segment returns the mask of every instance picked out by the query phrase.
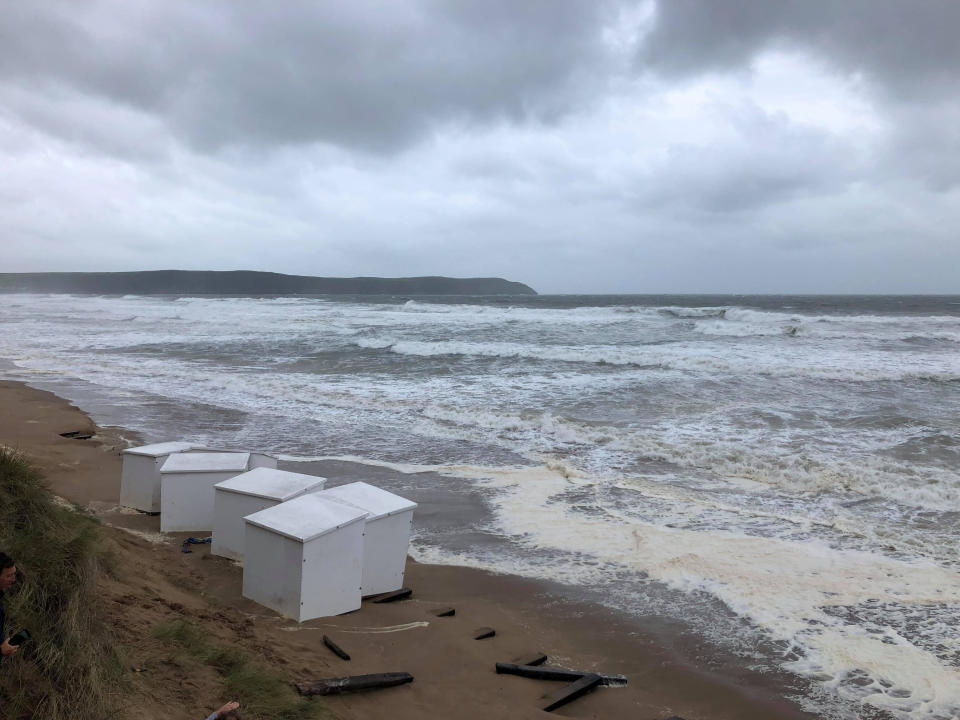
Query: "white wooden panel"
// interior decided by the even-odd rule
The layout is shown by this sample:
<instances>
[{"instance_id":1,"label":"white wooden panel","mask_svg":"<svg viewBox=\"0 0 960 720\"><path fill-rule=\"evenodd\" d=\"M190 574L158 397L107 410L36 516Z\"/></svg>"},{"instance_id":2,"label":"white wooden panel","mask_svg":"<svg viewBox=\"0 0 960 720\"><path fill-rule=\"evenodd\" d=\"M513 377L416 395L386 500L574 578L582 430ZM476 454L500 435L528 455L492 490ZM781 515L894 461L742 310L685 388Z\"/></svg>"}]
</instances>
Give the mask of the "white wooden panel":
<instances>
[{"instance_id":1,"label":"white wooden panel","mask_svg":"<svg viewBox=\"0 0 960 720\"><path fill-rule=\"evenodd\" d=\"M320 617L332 616L359 609L361 605L361 586L364 538L364 524L361 520L305 543L303 557L301 605L297 619L301 622Z\"/></svg>"},{"instance_id":2,"label":"white wooden panel","mask_svg":"<svg viewBox=\"0 0 960 720\"><path fill-rule=\"evenodd\" d=\"M244 517L277 504L276 500L227 491L218 486L214 492L214 516L211 549L212 554L240 561L244 559L245 525Z\"/></svg>"},{"instance_id":3,"label":"white wooden panel","mask_svg":"<svg viewBox=\"0 0 960 720\"><path fill-rule=\"evenodd\" d=\"M165 457L173 453L185 451L198 448L199 446L195 444L186 442L174 441L129 448L123 451L124 455L128 454L158 457Z\"/></svg>"},{"instance_id":4,"label":"white wooden panel","mask_svg":"<svg viewBox=\"0 0 960 720\"><path fill-rule=\"evenodd\" d=\"M245 528L244 557L242 592L243 596L253 600L287 617L298 620L300 616L303 560L303 544L248 523Z\"/></svg>"},{"instance_id":5,"label":"white wooden panel","mask_svg":"<svg viewBox=\"0 0 960 720\"><path fill-rule=\"evenodd\" d=\"M202 452L192 451L170 455L161 468L161 473L176 472L220 472L231 471L234 475L248 471L249 453L215 452Z\"/></svg>"},{"instance_id":6,"label":"white wooden panel","mask_svg":"<svg viewBox=\"0 0 960 720\"><path fill-rule=\"evenodd\" d=\"M356 482L318 492L318 497L367 511L362 587L363 596L396 590L402 587L415 503L402 497L363 482Z\"/></svg>"},{"instance_id":7,"label":"white wooden panel","mask_svg":"<svg viewBox=\"0 0 960 720\"><path fill-rule=\"evenodd\" d=\"M212 530L214 517L214 485L239 473L239 471L217 472L172 472L162 471L161 476L161 531L166 532Z\"/></svg>"},{"instance_id":8,"label":"white wooden panel","mask_svg":"<svg viewBox=\"0 0 960 720\"><path fill-rule=\"evenodd\" d=\"M272 469L276 469L278 464L278 460L276 456L264 453L251 452L248 466L250 470L260 467Z\"/></svg>"},{"instance_id":9,"label":"white wooden panel","mask_svg":"<svg viewBox=\"0 0 960 720\"><path fill-rule=\"evenodd\" d=\"M325 478L263 467L259 467L238 475L217 485L222 489L234 492L258 496L280 502L290 500L309 491L317 491L322 490L325 483Z\"/></svg>"},{"instance_id":10,"label":"white wooden panel","mask_svg":"<svg viewBox=\"0 0 960 720\"><path fill-rule=\"evenodd\" d=\"M398 590L402 587L409 541L411 533L413 510L366 522L365 529L363 567L361 586L363 596Z\"/></svg>"},{"instance_id":11,"label":"white wooden panel","mask_svg":"<svg viewBox=\"0 0 960 720\"><path fill-rule=\"evenodd\" d=\"M304 495L246 517L247 521L264 528L302 542L306 542L327 533L331 533L349 524L363 521L367 513L361 509L322 498L323 492Z\"/></svg>"},{"instance_id":12,"label":"white wooden panel","mask_svg":"<svg viewBox=\"0 0 960 720\"><path fill-rule=\"evenodd\" d=\"M159 512L160 488L159 466L166 456L158 458L146 455L123 453L122 460L120 502L122 506L134 508L146 512Z\"/></svg>"}]
</instances>

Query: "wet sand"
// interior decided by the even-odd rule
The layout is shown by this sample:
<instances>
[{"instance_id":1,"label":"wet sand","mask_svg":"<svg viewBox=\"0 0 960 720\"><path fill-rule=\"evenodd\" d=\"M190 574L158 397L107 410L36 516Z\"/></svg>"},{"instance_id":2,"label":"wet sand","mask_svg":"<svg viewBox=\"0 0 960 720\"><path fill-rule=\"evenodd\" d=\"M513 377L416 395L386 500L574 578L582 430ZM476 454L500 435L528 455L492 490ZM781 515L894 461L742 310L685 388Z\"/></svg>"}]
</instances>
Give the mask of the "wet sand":
<instances>
[{"instance_id":1,"label":"wet sand","mask_svg":"<svg viewBox=\"0 0 960 720\"><path fill-rule=\"evenodd\" d=\"M358 612L296 624L240 596L241 568L233 562L209 555L209 546L197 546L192 554L179 553L184 534L159 534L159 518L118 508L121 449L139 440L135 434L119 428L97 428L85 414L57 396L13 382L0 382L0 443L19 449L44 472L53 492L101 517L104 535L115 551L116 572L102 580L103 605L130 665L147 669L130 677L129 705L142 718L193 718L205 716L224 700L218 678L212 671L184 678L164 659L167 653L150 635L150 628L166 619L185 616L225 643L233 643L281 670L292 682L352 674L405 671L416 676L413 684L366 694L323 699L333 713L344 720L382 716L406 720L432 715L439 718L541 718L540 698L558 684L496 674L493 663L543 651L551 664L574 669L627 675L627 688L601 688L552 714L563 717L659 719L677 715L690 720L813 718L773 692L764 676L745 670L698 666L697 643L654 619L644 622L592 604L569 601L558 585L464 568L408 563L405 584L415 591L412 599L386 606L365 602ZM353 656L349 663L333 656L321 643L322 634L330 635ZM349 480L350 468L330 464L313 469L339 484L335 474ZM481 625L496 628L497 636L477 642L471 635ZM88 440L64 439L58 434L78 430L95 434ZM449 605L457 608L455 617L437 619L432 611ZM423 512L442 512L439 505Z\"/></svg>"}]
</instances>

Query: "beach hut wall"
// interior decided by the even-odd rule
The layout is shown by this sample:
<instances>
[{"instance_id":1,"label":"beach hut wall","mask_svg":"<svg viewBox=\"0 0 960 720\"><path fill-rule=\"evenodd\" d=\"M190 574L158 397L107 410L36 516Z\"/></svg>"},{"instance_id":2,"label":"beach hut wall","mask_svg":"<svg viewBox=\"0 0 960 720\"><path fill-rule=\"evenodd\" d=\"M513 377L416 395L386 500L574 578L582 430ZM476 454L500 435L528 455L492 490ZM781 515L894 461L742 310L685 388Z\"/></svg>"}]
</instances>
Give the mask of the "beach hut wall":
<instances>
[{"instance_id":1,"label":"beach hut wall","mask_svg":"<svg viewBox=\"0 0 960 720\"><path fill-rule=\"evenodd\" d=\"M251 470L257 468L263 468L276 469L278 465L278 458L274 455L266 453L256 452L251 452L249 466Z\"/></svg>"},{"instance_id":2,"label":"beach hut wall","mask_svg":"<svg viewBox=\"0 0 960 720\"><path fill-rule=\"evenodd\" d=\"M211 553L220 556L236 560L243 560L245 528L244 517L308 493L323 490L325 478L284 471L261 466L216 484L214 488L214 515Z\"/></svg>"},{"instance_id":3,"label":"beach hut wall","mask_svg":"<svg viewBox=\"0 0 960 720\"><path fill-rule=\"evenodd\" d=\"M214 509L214 485L247 471L249 462L249 453L201 452L190 452L170 455L160 469L161 481L161 532L209 530L213 529Z\"/></svg>"},{"instance_id":4,"label":"beach hut wall","mask_svg":"<svg viewBox=\"0 0 960 720\"><path fill-rule=\"evenodd\" d=\"M364 596L393 591L403 587L405 566L416 503L400 496L364 482L356 482L321 491L318 496L348 505L368 512L365 531L363 569L361 585Z\"/></svg>"},{"instance_id":5,"label":"beach hut wall","mask_svg":"<svg viewBox=\"0 0 960 720\"><path fill-rule=\"evenodd\" d=\"M160 468L170 454L194 449L200 446L187 442L165 442L122 450L122 460L120 505L147 512L161 512L161 483Z\"/></svg>"},{"instance_id":6,"label":"beach hut wall","mask_svg":"<svg viewBox=\"0 0 960 720\"><path fill-rule=\"evenodd\" d=\"M315 618L341 614L360 608L365 511L343 504L322 499L319 493L309 493L245 517L244 561L242 595L299 622Z\"/></svg>"}]
</instances>

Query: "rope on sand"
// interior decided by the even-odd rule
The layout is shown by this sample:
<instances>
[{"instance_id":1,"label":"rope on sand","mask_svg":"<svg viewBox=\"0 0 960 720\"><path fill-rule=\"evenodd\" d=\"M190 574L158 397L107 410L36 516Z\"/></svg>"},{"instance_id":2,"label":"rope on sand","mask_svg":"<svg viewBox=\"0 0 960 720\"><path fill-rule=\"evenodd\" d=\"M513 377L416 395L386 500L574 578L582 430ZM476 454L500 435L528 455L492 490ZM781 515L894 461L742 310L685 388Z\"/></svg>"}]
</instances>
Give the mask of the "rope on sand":
<instances>
[{"instance_id":1,"label":"rope on sand","mask_svg":"<svg viewBox=\"0 0 960 720\"><path fill-rule=\"evenodd\" d=\"M430 623L425 621L418 621L405 624L392 626L368 627L346 628L336 625L325 625L320 627L302 628L295 627L281 628L282 630L290 632L312 630L321 630L324 628L336 628L340 632L346 633L369 634L375 634L399 632L429 626Z\"/></svg>"}]
</instances>

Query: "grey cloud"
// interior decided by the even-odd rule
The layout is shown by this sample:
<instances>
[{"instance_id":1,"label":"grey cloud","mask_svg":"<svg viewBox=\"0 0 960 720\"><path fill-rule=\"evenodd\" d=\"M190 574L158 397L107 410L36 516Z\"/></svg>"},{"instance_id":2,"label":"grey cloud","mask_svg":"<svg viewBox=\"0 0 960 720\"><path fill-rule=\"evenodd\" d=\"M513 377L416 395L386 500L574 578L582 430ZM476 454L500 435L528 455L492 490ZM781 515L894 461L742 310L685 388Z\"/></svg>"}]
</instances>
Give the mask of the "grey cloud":
<instances>
[{"instance_id":1,"label":"grey cloud","mask_svg":"<svg viewBox=\"0 0 960 720\"><path fill-rule=\"evenodd\" d=\"M942 93L957 88L960 45L955 39L960 22L960 4L954 0L776 0L732 0L724 3L713 0L658 0L653 28L639 49L639 60L643 65L668 74L689 74L711 69L731 69L748 63L759 51L772 47L787 47L809 51L815 56L829 58L846 72L861 73L896 96L911 97Z\"/></svg>"},{"instance_id":2,"label":"grey cloud","mask_svg":"<svg viewBox=\"0 0 960 720\"><path fill-rule=\"evenodd\" d=\"M960 183L960 97L955 96L943 102L920 106L901 105L890 110L896 128L890 140L890 147L880 171L887 177L896 178L907 176L918 178L930 191L945 192L955 189Z\"/></svg>"},{"instance_id":3,"label":"grey cloud","mask_svg":"<svg viewBox=\"0 0 960 720\"><path fill-rule=\"evenodd\" d=\"M225 145L331 143L378 152L395 150L422 137L439 123L555 118L571 108L591 69L603 60L601 29L608 17L606 3L571 0L463 0L457 3L432 0L394 4L370 2L285 5L282 12L269 3L170 2L153 4L17 3L6 8L0 44L0 81L51 93L67 88L163 118L175 134L201 150L216 150Z\"/></svg>"},{"instance_id":4,"label":"grey cloud","mask_svg":"<svg viewBox=\"0 0 960 720\"><path fill-rule=\"evenodd\" d=\"M764 50L781 49L800 51L837 72L862 78L876 104L876 112L891 126L888 141L877 157L877 168L885 177L910 176L940 193L960 185L960 164L956 160L960 143L955 122L960 115L954 99L960 95L960 46L955 37L960 24L960 3L953 0L843 0L741 0L725 2L706 0L659 0L651 30L638 48L639 66L669 78L691 76L711 71L734 71L748 66L751 60Z\"/></svg>"},{"instance_id":5,"label":"grey cloud","mask_svg":"<svg viewBox=\"0 0 960 720\"><path fill-rule=\"evenodd\" d=\"M785 116L766 113L753 105L735 109L728 121L736 136L724 143L675 144L668 147L661 162L655 163L635 185L636 203L643 212L653 208L670 209L674 212L708 214L746 213L779 203L841 191L845 184L859 177L864 170L856 153L828 133L794 124Z\"/></svg>"},{"instance_id":6,"label":"grey cloud","mask_svg":"<svg viewBox=\"0 0 960 720\"><path fill-rule=\"evenodd\" d=\"M50 94L31 93L20 87L10 87L2 95L7 112L16 115L29 128L63 139L94 152L135 162L153 162L164 158L169 146L169 136L156 117L129 107L125 107L68 91L61 91Z\"/></svg>"}]
</instances>

